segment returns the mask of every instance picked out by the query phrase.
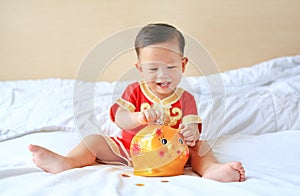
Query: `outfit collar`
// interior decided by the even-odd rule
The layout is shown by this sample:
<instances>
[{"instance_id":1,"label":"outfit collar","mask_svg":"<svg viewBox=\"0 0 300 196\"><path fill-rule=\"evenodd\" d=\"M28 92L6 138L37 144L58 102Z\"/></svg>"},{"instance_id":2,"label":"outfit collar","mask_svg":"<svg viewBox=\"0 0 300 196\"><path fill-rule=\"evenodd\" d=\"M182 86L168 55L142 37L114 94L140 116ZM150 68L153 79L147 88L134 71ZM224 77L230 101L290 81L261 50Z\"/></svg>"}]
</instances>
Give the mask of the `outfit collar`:
<instances>
[{"instance_id":1,"label":"outfit collar","mask_svg":"<svg viewBox=\"0 0 300 196\"><path fill-rule=\"evenodd\" d=\"M169 96L163 99L161 99L154 94L150 89L145 81L142 80L138 83L140 83L140 87L143 93L151 102L155 103L159 103L165 105L170 105L178 101L181 97L184 91L182 88L176 88L174 92Z\"/></svg>"}]
</instances>

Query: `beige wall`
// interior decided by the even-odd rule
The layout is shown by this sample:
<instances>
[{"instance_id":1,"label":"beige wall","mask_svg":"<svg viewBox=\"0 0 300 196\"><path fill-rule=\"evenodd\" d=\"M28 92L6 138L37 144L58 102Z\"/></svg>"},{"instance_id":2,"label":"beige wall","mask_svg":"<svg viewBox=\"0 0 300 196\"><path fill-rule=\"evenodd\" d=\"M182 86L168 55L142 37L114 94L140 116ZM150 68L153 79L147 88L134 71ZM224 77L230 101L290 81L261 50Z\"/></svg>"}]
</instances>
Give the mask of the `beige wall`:
<instances>
[{"instance_id":1,"label":"beige wall","mask_svg":"<svg viewBox=\"0 0 300 196\"><path fill-rule=\"evenodd\" d=\"M47 77L75 78L81 64L92 49L99 43L117 32L130 28L144 25L150 22L166 22L174 25L184 32L192 36L202 43L212 55L221 71L232 69L244 66L249 66L255 63L275 57L300 54L300 0L178 0L153 0L149 1L135 0L120 1L114 0L76 0L72 1L56 0L0 0L0 80L49 78ZM100 80L117 80L125 71L134 66L135 60L135 54L131 51L118 57L102 76ZM189 69L187 75L192 75L195 70Z\"/></svg>"}]
</instances>

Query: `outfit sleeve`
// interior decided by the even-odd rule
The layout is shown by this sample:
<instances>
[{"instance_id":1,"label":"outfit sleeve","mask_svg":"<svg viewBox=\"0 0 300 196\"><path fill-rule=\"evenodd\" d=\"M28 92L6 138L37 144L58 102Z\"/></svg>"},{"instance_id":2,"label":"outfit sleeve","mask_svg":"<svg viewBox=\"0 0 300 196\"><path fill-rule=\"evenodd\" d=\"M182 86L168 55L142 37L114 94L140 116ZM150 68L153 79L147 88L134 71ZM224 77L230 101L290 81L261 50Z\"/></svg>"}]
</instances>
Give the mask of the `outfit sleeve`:
<instances>
[{"instance_id":1,"label":"outfit sleeve","mask_svg":"<svg viewBox=\"0 0 300 196\"><path fill-rule=\"evenodd\" d=\"M137 92L139 84L137 83L133 83L126 88L121 97L122 98L117 99L117 101L111 106L110 111L110 117L113 122L115 122L115 115L117 111L118 108L121 107L126 110L132 112L136 110L136 106Z\"/></svg>"},{"instance_id":2,"label":"outfit sleeve","mask_svg":"<svg viewBox=\"0 0 300 196\"><path fill-rule=\"evenodd\" d=\"M198 113L196 103L194 97L190 93L186 92L183 95L183 114L182 123L184 124L197 123L198 125L199 130L201 133L202 125L202 120L198 115Z\"/></svg>"}]
</instances>

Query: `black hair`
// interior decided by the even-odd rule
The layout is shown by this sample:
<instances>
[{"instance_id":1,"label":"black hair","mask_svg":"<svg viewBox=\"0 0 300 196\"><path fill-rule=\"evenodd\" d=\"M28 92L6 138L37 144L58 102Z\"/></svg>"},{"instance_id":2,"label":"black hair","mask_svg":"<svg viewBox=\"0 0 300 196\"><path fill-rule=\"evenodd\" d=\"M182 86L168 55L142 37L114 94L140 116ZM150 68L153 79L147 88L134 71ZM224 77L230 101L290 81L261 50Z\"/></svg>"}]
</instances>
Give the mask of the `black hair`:
<instances>
[{"instance_id":1,"label":"black hair","mask_svg":"<svg viewBox=\"0 0 300 196\"><path fill-rule=\"evenodd\" d=\"M139 56L140 49L145 47L151 45L164 42L171 40L175 38L178 40L180 52L182 55L184 54L185 40L181 32L177 30L174 26L168 24L162 23L155 23L153 24L149 24L143 27L139 32L136 37L135 42L135 48L138 58Z\"/></svg>"}]
</instances>

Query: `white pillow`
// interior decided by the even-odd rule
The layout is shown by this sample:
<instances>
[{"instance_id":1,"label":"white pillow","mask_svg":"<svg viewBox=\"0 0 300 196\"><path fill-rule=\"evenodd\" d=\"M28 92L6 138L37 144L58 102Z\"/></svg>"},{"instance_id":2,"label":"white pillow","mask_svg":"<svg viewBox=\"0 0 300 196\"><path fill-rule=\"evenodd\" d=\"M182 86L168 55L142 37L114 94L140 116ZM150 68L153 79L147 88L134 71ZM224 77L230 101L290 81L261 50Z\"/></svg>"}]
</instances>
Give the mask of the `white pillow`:
<instances>
[{"instance_id":1,"label":"white pillow","mask_svg":"<svg viewBox=\"0 0 300 196\"><path fill-rule=\"evenodd\" d=\"M192 93L194 94L197 101L199 114L203 120L202 139L211 139L230 134L261 134L292 129L300 129L300 56L293 57L283 57L264 62L251 67L234 70L205 77L199 77L187 78Z\"/></svg>"}]
</instances>

